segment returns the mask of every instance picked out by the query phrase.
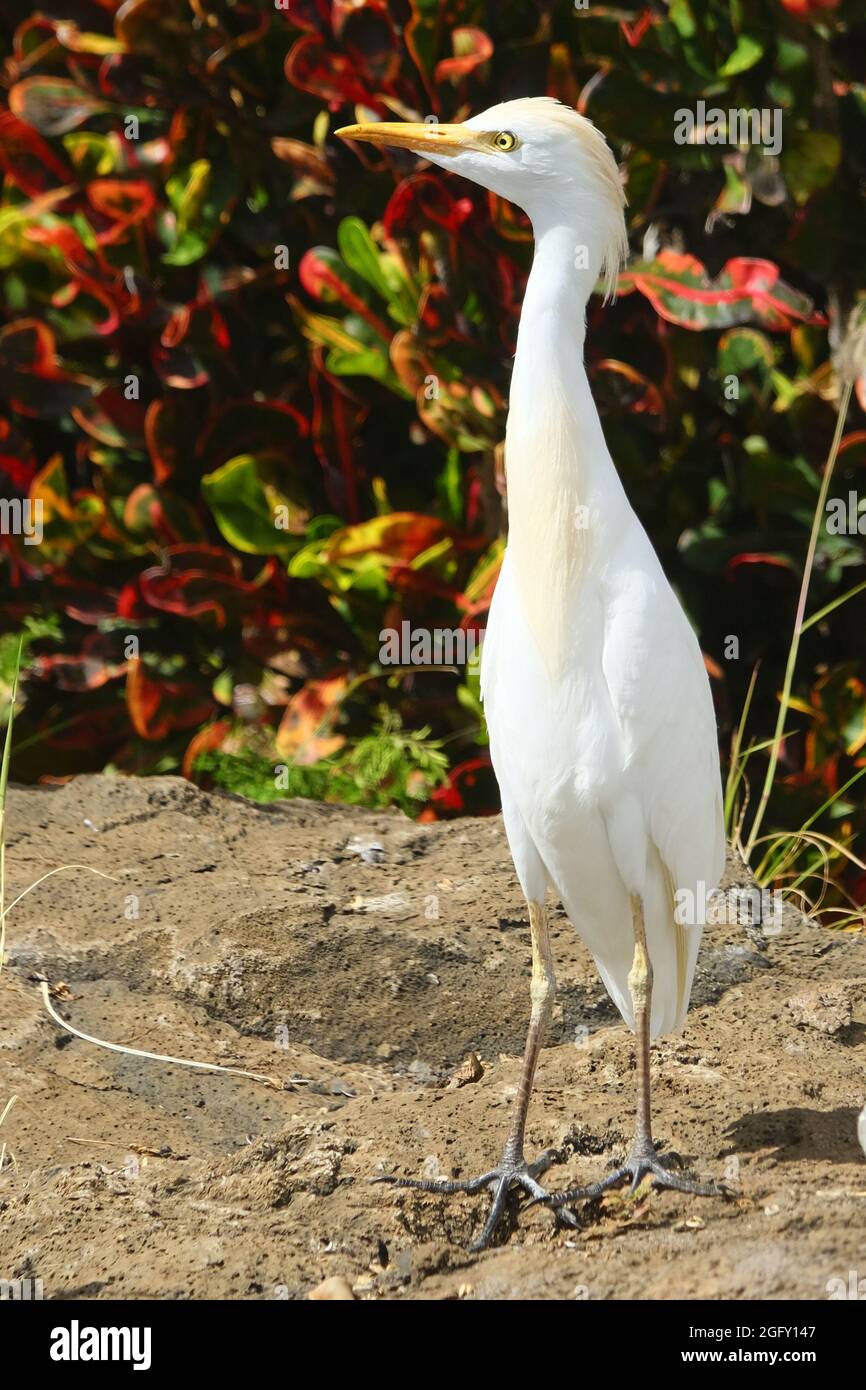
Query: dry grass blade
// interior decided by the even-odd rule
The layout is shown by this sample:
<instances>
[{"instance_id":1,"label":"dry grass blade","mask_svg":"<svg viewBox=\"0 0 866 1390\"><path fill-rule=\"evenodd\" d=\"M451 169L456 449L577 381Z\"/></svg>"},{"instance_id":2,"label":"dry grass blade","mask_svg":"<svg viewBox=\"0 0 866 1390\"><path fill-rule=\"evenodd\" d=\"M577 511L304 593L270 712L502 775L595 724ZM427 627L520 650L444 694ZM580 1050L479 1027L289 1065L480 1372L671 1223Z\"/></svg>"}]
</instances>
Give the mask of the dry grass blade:
<instances>
[{"instance_id":1,"label":"dry grass blade","mask_svg":"<svg viewBox=\"0 0 866 1390\"><path fill-rule=\"evenodd\" d=\"M165 1063L189 1068L234 1075L257 1081L279 1090L283 1089L282 1083L274 1077L237 1068L213 1063L185 1059L162 1054L158 1054L97 1038L77 1029L58 1014L51 1003L48 985L43 981L40 986L44 1004L51 1018L62 1028L79 1039L105 1049L119 1053Z\"/></svg>"},{"instance_id":2,"label":"dry grass blade","mask_svg":"<svg viewBox=\"0 0 866 1390\"><path fill-rule=\"evenodd\" d=\"M0 1114L0 1125L1 1127L13 1106L18 1100L17 1095L12 1095ZM6 1143L4 1142L0 1148L0 1172L4 1165L6 1153Z\"/></svg>"},{"instance_id":3,"label":"dry grass blade","mask_svg":"<svg viewBox=\"0 0 866 1390\"><path fill-rule=\"evenodd\" d=\"M4 741L2 760L0 764L0 974L5 960L5 855L6 833L6 805L14 719L23 642L23 638L19 638L19 643L10 698L8 717Z\"/></svg>"}]
</instances>

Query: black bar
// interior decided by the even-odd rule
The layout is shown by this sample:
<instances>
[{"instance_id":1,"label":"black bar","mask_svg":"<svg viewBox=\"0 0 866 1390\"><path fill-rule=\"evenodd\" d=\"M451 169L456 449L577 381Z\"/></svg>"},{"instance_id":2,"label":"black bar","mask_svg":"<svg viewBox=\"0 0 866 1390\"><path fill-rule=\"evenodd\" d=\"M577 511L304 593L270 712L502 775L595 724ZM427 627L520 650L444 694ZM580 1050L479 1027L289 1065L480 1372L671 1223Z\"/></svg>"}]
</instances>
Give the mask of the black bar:
<instances>
[{"instance_id":1,"label":"black bar","mask_svg":"<svg viewBox=\"0 0 866 1390\"><path fill-rule=\"evenodd\" d=\"M858 1380L864 1332L862 1298L858 1289L821 1302L600 1302L572 1300L566 1311L555 1301L536 1301L515 1317L512 1303L459 1299L455 1305L474 1304L469 1321L451 1324L439 1305L426 1333L423 1310L419 1342L407 1346L398 1336L414 1328L420 1304L412 1299L358 1300L381 1303L379 1310L360 1306L345 1325L341 1317L300 1303L275 1300L175 1302L3 1301L0 1305L0 1323L8 1353L26 1348L27 1371L42 1376L131 1371L138 1360L141 1375L181 1371L224 1376L232 1365L253 1379L279 1367L293 1380L331 1382L341 1366L358 1373L370 1351L366 1338L375 1337L372 1353L381 1373L414 1378L420 1367L427 1376L438 1360L448 1373L463 1378L480 1356L486 1380L500 1355L505 1373L514 1371L513 1356L531 1358L541 1379L561 1375L564 1363L576 1377L586 1372L595 1380L642 1370L656 1380L675 1368L702 1377L707 1366L736 1371L759 1366L767 1377L796 1365L818 1372L823 1379L837 1370ZM501 1333L489 1335L490 1309L507 1313ZM107 1359L115 1349L126 1358ZM405 1304L396 1314L387 1304ZM94 1349L106 1359L89 1359Z\"/></svg>"}]
</instances>

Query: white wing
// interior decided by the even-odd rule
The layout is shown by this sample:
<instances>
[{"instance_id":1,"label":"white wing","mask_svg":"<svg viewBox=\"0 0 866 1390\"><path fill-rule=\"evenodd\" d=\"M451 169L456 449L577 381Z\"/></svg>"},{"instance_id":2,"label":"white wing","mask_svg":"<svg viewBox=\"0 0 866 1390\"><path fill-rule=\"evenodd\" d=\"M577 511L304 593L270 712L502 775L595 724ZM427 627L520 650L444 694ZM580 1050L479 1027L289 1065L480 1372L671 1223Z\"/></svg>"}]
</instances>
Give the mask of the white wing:
<instances>
[{"instance_id":1,"label":"white wing","mask_svg":"<svg viewBox=\"0 0 866 1390\"><path fill-rule=\"evenodd\" d=\"M709 895L717 886L725 863L725 835L716 724L710 687L699 644L642 528L636 518L606 574L605 633L602 668L622 741L624 804L636 798L648 843L635 833L635 820L609 813L606 820L613 856L625 874L633 869L636 840L646 855L646 876L643 890L648 948L654 971L652 1035L679 1030L685 1021ZM609 966L600 958L598 967L621 1010L631 1023L622 951Z\"/></svg>"},{"instance_id":2,"label":"white wing","mask_svg":"<svg viewBox=\"0 0 866 1390\"><path fill-rule=\"evenodd\" d=\"M624 745L629 787L638 794L649 834L677 891L695 894L695 910L689 925L703 926L701 905L718 883L724 868L725 840L716 724L709 682L699 645L644 533L637 523L628 543L636 562L633 567L618 565L612 571L602 666Z\"/></svg>"}]
</instances>

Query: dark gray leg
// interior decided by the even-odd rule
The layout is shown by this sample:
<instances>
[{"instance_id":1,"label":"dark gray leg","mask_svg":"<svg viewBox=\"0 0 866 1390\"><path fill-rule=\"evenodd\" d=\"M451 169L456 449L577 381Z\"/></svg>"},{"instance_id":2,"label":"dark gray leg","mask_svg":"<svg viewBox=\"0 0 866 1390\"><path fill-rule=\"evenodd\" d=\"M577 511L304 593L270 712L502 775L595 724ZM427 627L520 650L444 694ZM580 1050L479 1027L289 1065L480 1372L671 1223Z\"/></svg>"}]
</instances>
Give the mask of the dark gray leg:
<instances>
[{"instance_id":1,"label":"dark gray leg","mask_svg":"<svg viewBox=\"0 0 866 1390\"><path fill-rule=\"evenodd\" d=\"M657 1153L652 1137L650 1059L650 1030L653 972L647 948L642 899L634 894L631 899L635 949L628 981L635 1017L637 1078L637 1099L634 1140L626 1162L597 1183L585 1188L574 1189L540 1199L545 1204L559 1208L562 1203L595 1198L629 1178L633 1192L646 1175L652 1175L656 1185L698 1195L725 1195L726 1189L714 1183L701 1183L672 1170Z\"/></svg>"},{"instance_id":2,"label":"dark gray leg","mask_svg":"<svg viewBox=\"0 0 866 1390\"><path fill-rule=\"evenodd\" d=\"M508 1135L499 1165L478 1177L461 1181L411 1179L387 1176L374 1181L436 1193L477 1193L488 1187L493 1191L493 1202L482 1232L471 1248L478 1251L487 1245L503 1216L511 1188L520 1188L536 1201L544 1201L548 1195L537 1180L555 1160L554 1153L545 1153L529 1165L524 1158L524 1141L527 1116L535 1074L544 1034L551 1016L555 993L554 965L550 943L547 910L543 903L528 902L532 953L531 1013L518 1092ZM576 1218L568 1211L557 1214L568 1225L578 1225Z\"/></svg>"}]
</instances>

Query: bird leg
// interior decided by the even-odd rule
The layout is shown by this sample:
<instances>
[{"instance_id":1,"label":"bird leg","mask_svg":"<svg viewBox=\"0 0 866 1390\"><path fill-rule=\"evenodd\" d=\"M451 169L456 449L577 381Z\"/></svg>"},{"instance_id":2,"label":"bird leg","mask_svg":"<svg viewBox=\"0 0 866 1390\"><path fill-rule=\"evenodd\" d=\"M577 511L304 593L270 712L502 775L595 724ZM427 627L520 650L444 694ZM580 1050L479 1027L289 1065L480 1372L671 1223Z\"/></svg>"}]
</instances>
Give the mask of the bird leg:
<instances>
[{"instance_id":1,"label":"bird leg","mask_svg":"<svg viewBox=\"0 0 866 1390\"><path fill-rule=\"evenodd\" d=\"M374 1181L436 1193L478 1193L489 1187L493 1194L493 1202L482 1232L470 1248L478 1251L488 1244L504 1213L511 1188L521 1188L535 1201L543 1201L549 1196L537 1180L557 1158L555 1152L546 1152L530 1164L524 1158L524 1138L528 1109L542 1040L552 1012L555 992L554 962L551 950L546 906L542 903L528 902L532 953L531 1013L519 1086L506 1143L498 1166L475 1178L463 1180L425 1180L383 1176ZM571 1212L557 1212L557 1218L572 1226L579 1224Z\"/></svg>"},{"instance_id":2,"label":"bird leg","mask_svg":"<svg viewBox=\"0 0 866 1390\"><path fill-rule=\"evenodd\" d=\"M576 1188L540 1199L543 1204L559 1208L562 1204L577 1200L592 1200L627 1179L631 1180L631 1190L635 1191L645 1176L652 1175L655 1185L697 1195L725 1195L727 1189L712 1182L702 1183L673 1170L669 1164L676 1161L671 1154L665 1159L658 1154L652 1136L650 1062L650 1028L652 997L653 971L647 948L642 898L634 893L631 897L634 938L634 955L628 983L634 1011L636 1038L637 1098L634 1140L627 1161L600 1181L586 1188Z\"/></svg>"}]
</instances>

